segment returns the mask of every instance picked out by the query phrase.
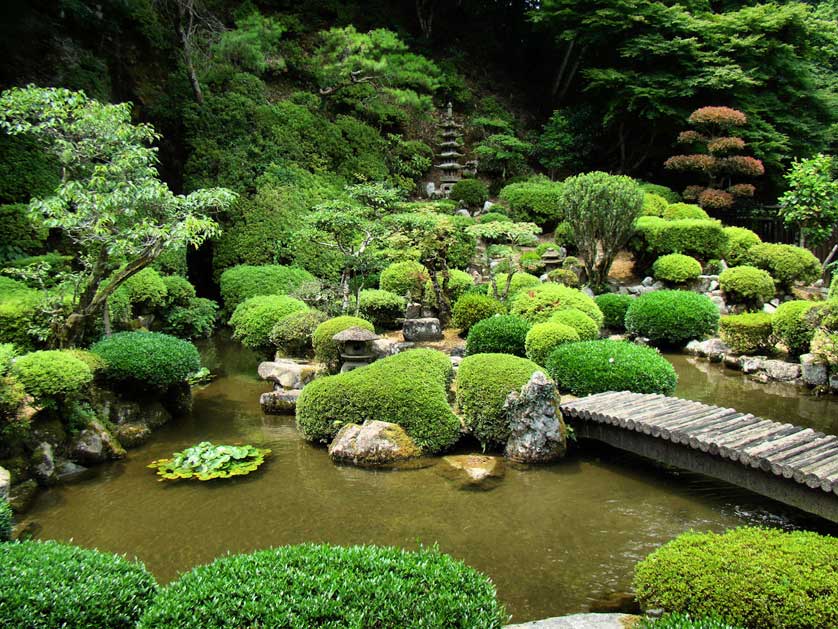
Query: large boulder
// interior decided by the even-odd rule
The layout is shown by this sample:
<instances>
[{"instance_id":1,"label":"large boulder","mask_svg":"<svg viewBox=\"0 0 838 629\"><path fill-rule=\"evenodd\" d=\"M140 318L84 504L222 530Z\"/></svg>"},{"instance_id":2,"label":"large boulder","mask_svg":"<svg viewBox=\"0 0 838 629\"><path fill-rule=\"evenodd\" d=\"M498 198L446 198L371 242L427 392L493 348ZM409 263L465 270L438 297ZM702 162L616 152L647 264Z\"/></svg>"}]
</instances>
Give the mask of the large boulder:
<instances>
[{"instance_id":1,"label":"large boulder","mask_svg":"<svg viewBox=\"0 0 838 629\"><path fill-rule=\"evenodd\" d=\"M402 427L396 424L377 420L366 420L363 425L349 424L342 427L328 448L329 454L333 461L365 466L383 465L419 456L421 451L407 434Z\"/></svg>"},{"instance_id":2,"label":"large boulder","mask_svg":"<svg viewBox=\"0 0 838 629\"><path fill-rule=\"evenodd\" d=\"M131 422L117 425L112 433L124 448L135 448L147 442L151 437L151 430L147 424L140 422Z\"/></svg>"},{"instance_id":3,"label":"large boulder","mask_svg":"<svg viewBox=\"0 0 838 629\"><path fill-rule=\"evenodd\" d=\"M442 475L453 481L463 489L494 489L505 472L503 461L500 457L481 455L453 455L443 457L442 463L438 468Z\"/></svg>"},{"instance_id":4,"label":"large boulder","mask_svg":"<svg viewBox=\"0 0 838 629\"><path fill-rule=\"evenodd\" d=\"M89 424L78 436L71 446L70 450L72 459L84 465L100 463L105 461L119 459L125 457L125 451L121 445L104 427L101 423L94 421Z\"/></svg>"},{"instance_id":5,"label":"large boulder","mask_svg":"<svg viewBox=\"0 0 838 629\"><path fill-rule=\"evenodd\" d=\"M763 364L763 368L768 379L772 381L785 382L795 381L801 377L801 365L780 360L765 360Z\"/></svg>"},{"instance_id":6,"label":"large boulder","mask_svg":"<svg viewBox=\"0 0 838 629\"><path fill-rule=\"evenodd\" d=\"M723 360L725 356L732 352L731 348L719 338L712 338L704 341L693 340L688 343L685 349L689 354L707 358L714 362L719 362Z\"/></svg>"},{"instance_id":7,"label":"large boulder","mask_svg":"<svg viewBox=\"0 0 838 629\"><path fill-rule=\"evenodd\" d=\"M30 459L30 468L35 479L41 485L47 486L55 484L58 480L55 457L52 445L48 442L42 442L35 448Z\"/></svg>"},{"instance_id":8,"label":"large boulder","mask_svg":"<svg viewBox=\"0 0 838 629\"><path fill-rule=\"evenodd\" d=\"M281 389L263 393L260 397L260 404L263 413L269 415L285 415L294 414L296 408L297 400L300 394L300 389L291 390Z\"/></svg>"},{"instance_id":9,"label":"large boulder","mask_svg":"<svg viewBox=\"0 0 838 629\"><path fill-rule=\"evenodd\" d=\"M261 363L258 368L259 377L265 380L271 381L285 389L301 389L307 384L314 379L317 373L317 368L313 365L304 363L300 363L289 359L282 359L274 361L266 362Z\"/></svg>"},{"instance_id":10,"label":"large boulder","mask_svg":"<svg viewBox=\"0 0 838 629\"><path fill-rule=\"evenodd\" d=\"M513 391L507 398L503 408L510 427L510 436L506 444L505 457L513 461L524 463L539 463L550 462L563 456L566 452L566 430L558 404L559 396L555 385L542 371L536 371L522 388L520 392Z\"/></svg>"},{"instance_id":11,"label":"large boulder","mask_svg":"<svg viewBox=\"0 0 838 629\"><path fill-rule=\"evenodd\" d=\"M11 485L11 473L6 469L0 466L0 498L8 499Z\"/></svg>"},{"instance_id":12,"label":"large boulder","mask_svg":"<svg viewBox=\"0 0 838 629\"><path fill-rule=\"evenodd\" d=\"M108 408L109 418L112 423L118 426L124 424L144 424L152 430L164 425L172 419L172 415L160 401L155 399L141 403L137 401L119 399L110 401Z\"/></svg>"},{"instance_id":13,"label":"large boulder","mask_svg":"<svg viewBox=\"0 0 838 629\"><path fill-rule=\"evenodd\" d=\"M814 354L808 353L800 356L800 361L802 377L805 383L810 386L823 386L827 384L829 375L827 363Z\"/></svg>"},{"instance_id":14,"label":"large boulder","mask_svg":"<svg viewBox=\"0 0 838 629\"><path fill-rule=\"evenodd\" d=\"M403 326L403 334L405 341L412 342L428 342L441 340L443 337L441 325L438 318L428 317L423 318L409 319L405 319Z\"/></svg>"}]
</instances>

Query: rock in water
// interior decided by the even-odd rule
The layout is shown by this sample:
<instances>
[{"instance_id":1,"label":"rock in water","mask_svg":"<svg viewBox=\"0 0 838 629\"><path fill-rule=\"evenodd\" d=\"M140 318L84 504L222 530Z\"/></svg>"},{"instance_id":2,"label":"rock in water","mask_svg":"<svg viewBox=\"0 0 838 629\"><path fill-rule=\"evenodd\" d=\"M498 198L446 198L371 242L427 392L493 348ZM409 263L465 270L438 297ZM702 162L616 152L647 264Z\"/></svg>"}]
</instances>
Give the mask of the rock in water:
<instances>
[{"instance_id":1,"label":"rock in water","mask_svg":"<svg viewBox=\"0 0 838 629\"><path fill-rule=\"evenodd\" d=\"M519 392L510 393L504 405L504 412L510 425L510 436L506 444L505 456L510 460L523 463L540 463L549 462L564 456L566 449L566 430L559 407L559 397L554 383L541 371L536 371Z\"/></svg>"},{"instance_id":2,"label":"rock in water","mask_svg":"<svg viewBox=\"0 0 838 629\"><path fill-rule=\"evenodd\" d=\"M104 427L101 423L93 421L79 435L71 447L72 459L82 464L100 463L108 460L118 459L125 457L125 451L119 443Z\"/></svg>"},{"instance_id":3,"label":"rock in water","mask_svg":"<svg viewBox=\"0 0 838 629\"><path fill-rule=\"evenodd\" d=\"M414 342L418 342L437 341L443 338L442 330L439 319L431 317L408 319L404 320L403 333L405 341Z\"/></svg>"},{"instance_id":4,"label":"rock in water","mask_svg":"<svg viewBox=\"0 0 838 629\"><path fill-rule=\"evenodd\" d=\"M443 457L443 464L438 469L446 477L456 482L464 489L493 489L504 474L504 468L502 459L498 457L482 455L455 455Z\"/></svg>"},{"instance_id":5,"label":"rock in water","mask_svg":"<svg viewBox=\"0 0 838 629\"><path fill-rule=\"evenodd\" d=\"M387 464L421 455L421 451L407 434L402 427L396 424L377 420L366 420L363 425L349 423L341 428L328 448L328 452L333 461L355 464L361 466L373 466Z\"/></svg>"},{"instance_id":6,"label":"rock in water","mask_svg":"<svg viewBox=\"0 0 838 629\"><path fill-rule=\"evenodd\" d=\"M56 483L58 479L57 476L55 458L53 448L51 444L47 442L42 442L37 446L32 455L30 461L30 468L34 477L40 485L48 486Z\"/></svg>"},{"instance_id":7,"label":"rock in water","mask_svg":"<svg viewBox=\"0 0 838 629\"><path fill-rule=\"evenodd\" d=\"M263 413L267 415L286 415L295 413L297 400L301 391L296 389L292 390L282 389L264 393L260 397L260 403Z\"/></svg>"},{"instance_id":8,"label":"rock in water","mask_svg":"<svg viewBox=\"0 0 838 629\"><path fill-rule=\"evenodd\" d=\"M147 442L151 437L151 430L147 425L141 422L132 422L117 425L114 430L114 435L125 448L135 448Z\"/></svg>"},{"instance_id":9,"label":"rock in water","mask_svg":"<svg viewBox=\"0 0 838 629\"><path fill-rule=\"evenodd\" d=\"M286 389L301 389L312 380L316 375L317 370L316 366L298 362L288 359L279 359L279 360L261 363L258 368L258 374L262 379L271 381Z\"/></svg>"},{"instance_id":10,"label":"rock in water","mask_svg":"<svg viewBox=\"0 0 838 629\"><path fill-rule=\"evenodd\" d=\"M806 384L810 386L823 386L827 384L829 375L829 368L827 363L811 353L800 355L800 360L802 377Z\"/></svg>"}]
</instances>

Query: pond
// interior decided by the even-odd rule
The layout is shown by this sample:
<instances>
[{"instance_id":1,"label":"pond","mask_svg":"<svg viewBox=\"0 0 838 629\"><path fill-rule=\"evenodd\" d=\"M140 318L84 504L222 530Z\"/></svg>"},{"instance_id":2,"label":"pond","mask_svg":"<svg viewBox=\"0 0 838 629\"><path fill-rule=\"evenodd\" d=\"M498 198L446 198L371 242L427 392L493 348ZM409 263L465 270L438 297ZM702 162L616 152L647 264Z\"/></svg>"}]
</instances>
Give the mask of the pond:
<instances>
[{"instance_id":1,"label":"pond","mask_svg":"<svg viewBox=\"0 0 838 629\"><path fill-rule=\"evenodd\" d=\"M521 621L601 608L604 598L629 589L634 564L661 544L688 529L720 531L743 523L806 528L837 534L836 528L754 495L697 475L664 470L642 459L604 448L587 447L557 465L525 469L508 468L499 486L489 491L462 490L439 473L437 465L402 471L373 471L333 465L324 449L307 444L297 435L292 417L265 417L260 410L257 398L270 387L256 378L257 357L219 336L201 347L206 361L220 376L196 394L193 413L157 432L151 443L130 452L127 460L101 467L92 479L44 491L28 516L39 524L41 538L54 538L138 557L165 583L191 567L226 553L308 541L348 544L376 543L412 548L432 544L490 575L514 620ZM681 379L677 394L838 433L838 404L832 399L810 397L791 387L765 389L719 367L671 355ZM160 484L146 464L202 440L251 444L272 449L273 455L260 471L245 478L209 483Z\"/></svg>"}]
</instances>

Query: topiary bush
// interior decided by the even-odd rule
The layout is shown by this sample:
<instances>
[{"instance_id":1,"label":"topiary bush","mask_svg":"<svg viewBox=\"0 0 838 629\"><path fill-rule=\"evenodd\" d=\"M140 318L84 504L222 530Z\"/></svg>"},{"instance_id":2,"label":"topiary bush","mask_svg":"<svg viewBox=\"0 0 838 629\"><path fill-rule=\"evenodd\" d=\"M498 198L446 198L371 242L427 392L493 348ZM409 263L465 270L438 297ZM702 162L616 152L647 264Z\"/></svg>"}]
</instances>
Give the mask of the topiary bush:
<instances>
[{"instance_id":1,"label":"topiary bush","mask_svg":"<svg viewBox=\"0 0 838 629\"><path fill-rule=\"evenodd\" d=\"M680 202L681 198L680 194L665 186L642 181L638 181L640 187L647 193L655 194L661 196L669 203L676 203Z\"/></svg>"},{"instance_id":2,"label":"topiary bush","mask_svg":"<svg viewBox=\"0 0 838 629\"><path fill-rule=\"evenodd\" d=\"M330 371L334 371L338 368L340 359L340 347L338 343L332 340L332 336L352 327L360 327L374 333L374 327L372 323L359 317L349 316L339 316L325 321L317 326L312 335L312 346L316 359L325 364Z\"/></svg>"},{"instance_id":3,"label":"topiary bush","mask_svg":"<svg viewBox=\"0 0 838 629\"><path fill-rule=\"evenodd\" d=\"M698 339L714 334L718 328L719 310L708 296L688 291L662 290L647 293L635 299L626 311L625 322L626 328L629 333L649 338L653 342L669 345L682 346L689 340Z\"/></svg>"},{"instance_id":4,"label":"topiary bush","mask_svg":"<svg viewBox=\"0 0 838 629\"><path fill-rule=\"evenodd\" d=\"M504 304L489 296L477 293L465 293L453 304L453 325L461 329L461 335L468 334L469 330L478 322L496 315L506 315L506 308Z\"/></svg>"},{"instance_id":5,"label":"topiary bush","mask_svg":"<svg viewBox=\"0 0 838 629\"><path fill-rule=\"evenodd\" d=\"M5 497L0 497L0 543L7 542L11 539L13 527L13 515L11 507Z\"/></svg>"},{"instance_id":6,"label":"topiary bush","mask_svg":"<svg viewBox=\"0 0 838 629\"><path fill-rule=\"evenodd\" d=\"M296 410L297 427L306 439L325 443L331 441L342 426L348 423L362 424L365 420L382 420L400 425L424 453L437 453L453 445L459 438L460 424L448 405L448 388L453 372L449 356L437 351L417 348L378 360L368 366L338 375L315 379L303 389L298 399Z\"/></svg>"},{"instance_id":7,"label":"topiary bush","mask_svg":"<svg viewBox=\"0 0 838 629\"><path fill-rule=\"evenodd\" d=\"M556 349L547 360L547 370L562 391L568 391L574 395L582 396L609 391L632 391L638 393L658 393L671 396L677 384L677 376L673 366L653 348L638 345L628 342L603 339L563 345Z\"/></svg>"},{"instance_id":8,"label":"topiary bush","mask_svg":"<svg viewBox=\"0 0 838 629\"><path fill-rule=\"evenodd\" d=\"M477 208L482 206L488 198L489 191L485 183L475 178L467 178L457 181L453 186L449 195L450 199L461 203L468 208Z\"/></svg>"},{"instance_id":9,"label":"topiary bush","mask_svg":"<svg viewBox=\"0 0 838 629\"><path fill-rule=\"evenodd\" d=\"M599 327L586 313L574 308L570 309L557 311L551 315L548 321L554 323L558 323L569 326L575 330L579 336L581 341L599 339Z\"/></svg>"},{"instance_id":10,"label":"topiary bush","mask_svg":"<svg viewBox=\"0 0 838 629\"><path fill-rule=\"evenodd\" d=\"M287 356L300 357L308 356L313 353L312 336L317 327L328 318L325 314L316 310L302 310L291 313L280 319L274 326L270 334L270 341L279 351Z\"/></svg>"},{"instance_id":11,"label":"topiary bush","mask_svg":"<svg viewBox=\"0 0 838 629\"><path fill-rule=\"evenodd\" d=\"M580 341L580 336L576 329L563 323L546 322L533 325L526 337L525 341L526 357L538 365L546 365L547 360L553 351L562 344Z\"/></svg>"},{"instance_id":12,"label":"topiary bush","mask_svg":"<svg viewBox=\"0 0 838 629\"><path fill-rule=\"evenodd\" d=\"M146 267L130 277L120 286L127 291L130 303L141 312L153 310L166 304L167 300L167 286L162 277L154 267Z\"/></svg>"},{"instance_id":13,"label":"topiary bush","mask_svg":"<svg viewBox=\"0 0 838 629\"><path fill-rule=\"evenodd\" d=\"M650 192L645 192L643 206L641 213L642 216L651 216L662 217L669 203L664 197Z\"/></svg>"},{"instance_id":14,"label":"topiary bush","mask_svg":"<svg viewBox=\"0 0 838 629\"><path fill-rule=\"evenodd\" d=\"M269 353L272 348L270 338L271 332L278 321L295 311L303 311L308 309L305 303L300 300L284 295L261 295L248 298L237 306L229 322L234 331L233 338L241 341L244 345L261 353Z\"/></svg>"},{"instance_id":15,"label":"topiary bush","mask_svg":"<svg viewBox=\"0 0 838 629\"><path fill-rule=\"evenodd\" d=\"M229 313L233 312L239 304L249 298L262 295L287 295L300 287L304 283L316 281L315 277L307 271L301 268L278 265L253 266L249 265L238 265L225 270L220 276L220 289L225 311Z\"/></svg>"},{"instance_id":16,"label":"topiary bush","mask_svg":"<svg viewBox=\"0 0 838 629\"><path fill-rule=\"evenodd\" d=\"M664 255L658 258L653 265L653 274L655 279L676 284L682 284L698 278L702 271L701 263L693 257L681 254L676 253Z\"/></svg>"},{"instance_id":17,"label":"topiary bush","mask_svg":"<svg viewBox=\"0 0 838 629\"><path fill-rule=\"evenodd\" d=\"M720 221L692 219L667 220L649 216L644 216L637 219L635 223L636 236L629 244L636 251L642 254L657 256L672 253L680 253L693 256L700 259L720 258L727 249L727 237Z\"/></svg>"},{"instance_id":18,"label":"topiary bush","mask_svg":"<svg viewBox=\"0 0 838 629\"><path fill-rule=\"evenodd\" d=\"M477 322L471 327L466 340L466 356L481 353L502 353L511 354L522 357L526 355L525 340L531 326L525 319L512 315L497 315Z\"/></svg>"},{"instance_id":19,"label":"topiary bush","mask_svg":"<svg viewBox=\"0 0 838 629\"><path fill-rule=\"evenodd\" d=\"M541 226L554 226L561 220L562 216L560 205L560 197L563 183L540 179L535 180L510 184L501 189L498 196L509 208L512 216L516 221L531 222Z\"/></svg>"},{"instance_id":20,"label":"topiary bush","mask_svg":"<svg viewBox=\"0 0 838 629\"><path fill-rule=\"evenodd\" d=\"M166 290L165 297L163 305L168 308L175 306L188 306L192 300L196 298L196 292L194 286L184 277L177 275L162 276L162 281Z\"/></svg>"},{"instance_id":21,"label":"topiary bush","mask_svg":"<svg viewBox=\"0 0 838 629\"><path fill-rule=\"evenodd\" d=\"M625 329L625 314L628 308L634 299L632 296L613 293L604 293L595 297L594 301L600 309L604 317L604 326L609 329L616 331L621 331Z\"/></svg>"},{"instance_id":22,"label":"topiary bush","mask_svg":"<svg viewBox=\"0 0 838 629\"><path fill-rule=\"evenodd\" d=\"M456 384L456 403L466 426L485 448L492 446L503 447L510 436L508 422L503 412L503 407L507 397L513 391L520 391L521 387L528 382L533 373L544 370L532 361L507 354L493 353L485 353L465 357L458 368Z\"/></svg>"},{"instance_id":23,"label":"topiary bush","mask_svg":"<svg viewBox=\"0 0 838 629\"><path fill-rule=\"evenodd\" d=\"M755 233L748 229L740 227L731 226L722 228L727 238L727 245L723 253L723 257L730 266L739 266L747 264L748 253L752 247L762 243L761 238Z\"/></svg>"},{"instance_id":24,"label":"topiary bush","mask_svg":"<svg viewBox=\"0 0 838 629\"><path fill-rule=\"evenodd\" d=\"M558 284L548 283L519 292L512 300L510 312L528 320L532 323L543 322L549 319L554 312L567 309L575 309L580 310L591 318L599 328L603 322L603 315L592 298L587 296L579 290Z\"/></svg>"},{"instance_id":25,"label":"topiary bush","mask_svg":"<svg viewBox=\"0 0 838 629\"><path fill-rule=\"evenodd\" d=\"M680 220L685 219L710 220L709 214L700 207L701 206L679 202L668 205L662 213L662 217L667 220Z\"/></svg>"},{"instance_id":26,"label":"topiary bush","mask_svg":"<svg viewBox=\"0 0 838 629\"><path fill-rule=\"evenodd\" d=\"M35 348L37 342L30 331L35 324L40 298L39 293L23 284L6 277L0 275L0 343L12 343L24 350Z\"/></svg>"},{"instance_id":27,"label":"topiary bush","mask_svg":"<svg viewBox=\"0 0 838 629\"><path fill-rule=\"evenodd\" d=\"M772 324L773 317L769 313L758 312L724 316L720 317L719 330L721 339L731 347L737 354L757 354L770 352L773 348L775 343Z\"/></svg>"},{"instance_id":28,"label":"topiary bush","mask_svg":"<svg viewBox=\"0 0 838 629\"><path fill-rule=\"evenodd\" d=\"M748 263L769 273L780 286L789 291L796 282L807 284L814 282L821 276L822 270L820 263L816 257L808 250L800 247L785 244L763 243L755 245L749 249L747 256Z\"/></svg>"},{"instance_id":29,"label":"topiary bush","mask_svg":"<svg viewBox=\"0 0 838 629\"><path fill-rule=\"evenodd\" d=\"M467 272L455 269L451 269L449 272L446 294L450 302L454 302L461 296L474 287L474 278ZM432 280L429 279L425 284L424 289L424 303L433 307L436 306L436 294L433 285ZM441 274L437 274L440 287L441 289L443 285L443 278Z\"/></svg>"},{"instance_id":30,"label":"topiary bush","mask_svg":"<svg viewBox=\"0 0 838 629\"><path fill-rule=\"evenodd\" d=\"M509 281L508 293L506 293L506 298L510 299L515 295L521 291L533 287L540 286L542 283L538 277L529 273L523 272L514 272L510 282L508 273L501 272L494 275L493 279L496 284L499 295L503 297L507 288L507 282ZM490 295L493 294L490 289Z\"/></svg>"},{"instance_id":31,"label":"topiary bush","mask_svg":"<svg viewBox=\"0 0 838 629\"><path fill-rule=\"evenodd\" d=\"M379 289L365 289L360 292L358 301L360 314L363 318L372 322L377 330L388 330L396 328L396 319L404 317L406 303L404 298L395 293Z\"/></svg>"},{"instance_id":32,"label":"topiary bush","mask_svg":"<svg viewBox=\"0 0 838 629\"><path fill-rule=\"evenodd\" d=\"M202 338L208 337L213 333L218 316L218 305L210 299L194 297L190 299L186 305L174 305L164 313L163 322L161 330L165 333L185 339Z\"/></svg>"},{"instance_id":33,"label":"topiary bush","mask_svg":"<svg viewBox=\"0 0 838 629\"><path fill-rule=\"evenodd\" d=\"M790 353L795 356L808 352L810 343L814 333L814 327L808 320L807 313L815 306L814 302L803 300L793 300L780 304L774 314L772 325L773 331L778 340L784 344Z\"/></svg>"},{"instance_id":34,"label":"topiary bush","mask_svg":"<svg viewBox=\"0 0 838 629\"><path fill-rule=\"evenodd\" d=\"M480 215L478 219L480 223L501 222L513 222L513 219L506 215L498 212L488 212L485 214Z\"/></svg>"},{"instance_id":35,"label":"topiary bush","mask_svg":"<svg viewBox=\"0 0 838 629\"><path fill-rule=\"evenodd\" d=\"M137 629L226 629L230 627L376 627L382 629L460 627L478 629L499 629L507 619L491 582L485 575L434 549L407 550L372 546L341 547L322 544L304 544L276 548L220 558L210 564L195 568L164 588L143 617Z\"/></svg>"},{"instance_id":36,"label":"topiary bush","mask_svg":"<svg viewBox=\"0 0 838 629\"><path fill-rule=\"evenodd\" d=\"M16 359L12 367L12 374L22 385L27 393L33 397L38 404L52 407L63 404L79 397L93 380L93 375L89 366L69 351L60 350L30 352Z\"/></svg>"},{"instance_id":37,"label":"topiary bush","mask_svg":"<svg viewBox=\"0 0 838 629\"><path fill-rule=\"evenodd\" d=\"M425 284L429 278L429 273L425 266L415 261L405 261L391 264L380 273L379 288L400 296L406 297L412 301L421 301Z\"/></svg>"},{"instance_id":38,"label":"topiary bush","mask_svg":"<svg viewBox=\"0 0 838 629\"><path fill-rule=\"evenodd\" d=\"M745 265L736 267L731 267L723 271L719 276L719 284L725 296L726 301L730 303L744 305L750 309L761 309L764 303L775 296L775 284L771 276L766 271L751 266Z\"/></svg>"},{"instance_id":39,"label":"topiary bush","mask_svg":"<svg viewBox=\"0 0 838 629\"><path fill-rule=\"evenodd\" d=\"M12 628L51 629L62 627L77 629L133 629L145 609L155 597L158 588L154 578L141 563L129 561L120 556L50 541L25 541L14 543L0 544L0 626Z\"/></svg>"},{"instance_id":40,"label":"topiary bush","mask_svg":"<svg viewBox=\"0 0 838 629\"><path fill-rule=\"evenodd\" d=\"M579 278L576 272L570 269L560 268L551 270L548 274L548 279L553 282L574 288L578 287L580 283Z\"/></svg>"},{"instance_id":41,"label":"topiary bush","mask_svg":"<svg viewBox=\"0 0 838 629\"><path fill-rule=\"evenodd\" d=\"M189 374L196 372L200 367L200 359L198 351L192 343L163 333L137 331L116 333L101 340L91 347L91 352L103 359L106 365L103 375L109 380L127 385L142 388L165 389L172 385L184 382Z\"/></svg>"},{"instance_id":42,"label":"topiary bush","mask_svg":"<svg viewBox=\"0 0 838 629\"><path fill-rule=\"evenodd\" d=\"M727 622L745 627L763 629L833 627L838 625L838 539L806 531L785 532L781 530L743 527L721 533L686 532L649 555L636 566L634 586L639 601L644 608L662 608L695 616L721 615Z\"/></svg>"}]
</instances>

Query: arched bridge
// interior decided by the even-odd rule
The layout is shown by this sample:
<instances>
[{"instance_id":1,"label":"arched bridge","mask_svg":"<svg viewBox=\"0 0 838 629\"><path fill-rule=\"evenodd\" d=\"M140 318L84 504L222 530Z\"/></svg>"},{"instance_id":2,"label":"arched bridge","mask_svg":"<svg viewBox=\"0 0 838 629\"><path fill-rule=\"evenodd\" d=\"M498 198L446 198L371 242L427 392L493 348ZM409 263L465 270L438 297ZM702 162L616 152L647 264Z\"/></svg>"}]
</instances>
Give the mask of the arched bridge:
<instances>
[{"instance_id":1,"label":"arched bridge","mask_svg":"<svg viewBox=\"0 0 838 629\"><path fill-rule=\"evenodd\" d=\"M606 392L566 402L560 406L566 418L572 418L577 437L597 440L654 460L726 481L838 523L838 437L786 423L779 423L734 410L662 395L625 392Z\"/></svg>"}]
</instances>

